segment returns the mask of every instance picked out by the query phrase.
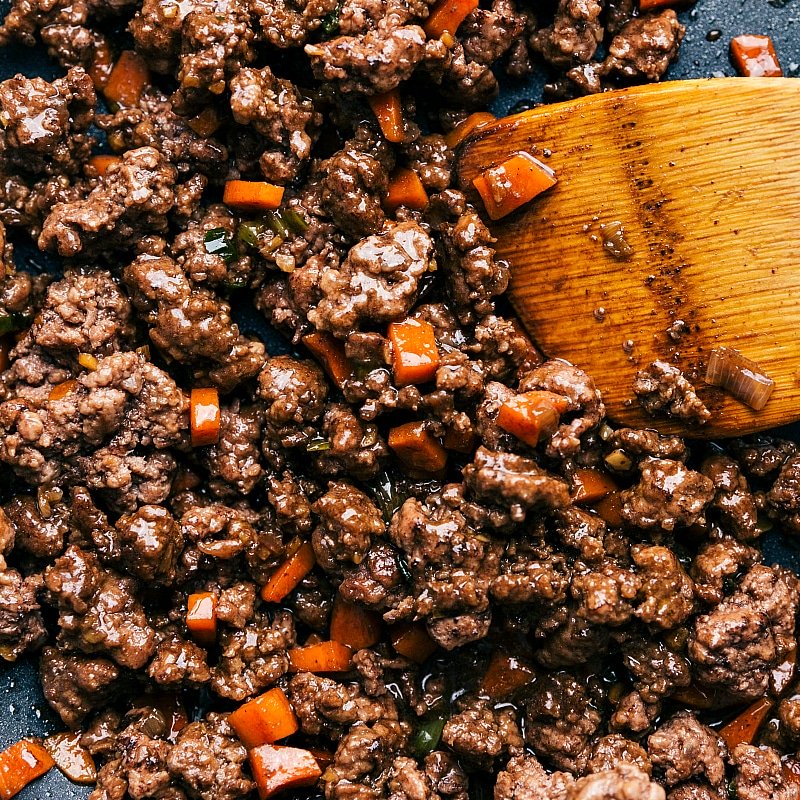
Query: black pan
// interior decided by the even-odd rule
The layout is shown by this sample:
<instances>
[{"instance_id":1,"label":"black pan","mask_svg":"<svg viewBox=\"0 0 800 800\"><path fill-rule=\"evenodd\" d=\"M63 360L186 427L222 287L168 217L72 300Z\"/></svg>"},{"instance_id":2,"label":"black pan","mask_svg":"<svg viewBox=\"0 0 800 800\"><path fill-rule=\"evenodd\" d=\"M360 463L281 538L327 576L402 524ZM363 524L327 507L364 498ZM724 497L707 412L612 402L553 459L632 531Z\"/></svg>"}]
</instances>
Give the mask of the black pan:
<instances>
[{"instance_id":1,"label":"black pan","mask_svg":"<svg viewBox=\"0 0 800 800\"><path fill-rule=\"evenodd\" d=\"M679 15L688 28L679 59L668 72L668 79L693 78L735 74L728 58L728 44L732 36L747 33L771 35L786 75L795 76L800 70L800 0L699 0L693 8ZM59 722L42 697L34 664L26 660L14 665L0 664L0 749L25 736L43 736L60 729ZM0 51L0 81L18 72L54 76L59 72L48 61L43 52L12 47ZM20 800L77 800L88 796L90 788L73 785L55 769L19 794ZM544 76L539 75L526 82L507 83L492 109L498 115L506 113L518 103L540 99ZM778 561L800 572L800 550L774 532L764 543L766 562ZM35 271L46 268L48 262L37 251L18 249L18 266L27 266ZM781 432L800 441L800 425ZM0 11L5 15L9 2L0 0ZM261 336L268 340L275 335L261 329ZM276 341L272 351L285 348Z\"/></svg>"}]
</instances>

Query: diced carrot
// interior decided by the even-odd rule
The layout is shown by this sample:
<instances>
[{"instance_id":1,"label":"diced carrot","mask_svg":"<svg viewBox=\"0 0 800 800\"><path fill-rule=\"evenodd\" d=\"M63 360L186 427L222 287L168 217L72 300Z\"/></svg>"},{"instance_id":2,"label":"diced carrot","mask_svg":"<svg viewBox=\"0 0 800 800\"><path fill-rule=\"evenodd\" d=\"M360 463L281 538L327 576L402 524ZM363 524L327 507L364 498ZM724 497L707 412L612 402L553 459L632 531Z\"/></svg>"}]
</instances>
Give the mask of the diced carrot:
<instances>
[{"instance_id":1,"label":"diced carrot","mask_svg":"<svg viewBox=\"0 0 800 800\"><path fill-rule=\"evenodd\" d=\"M191 390L190 403L190 417L191 439L192 446L197 447L216 444L219 440L221 412L217 388L196 388Z\"/></svg>"},{"instance_id":2,"label":"diced carrot","mask_svg":"<svg viewBox=\"0 0 800 800\"><path fill-rule=\"evenodd\" d=\"M127 50L122 52L113 67L103 88L103 92L107 100L117 103L122 106L134 106L138 103L145 88L150 82L149 70L143 58L133 51Z\"/></svg>"},{"instance_id":3,"label":"diced carrot","mask_svg":"<svg viewBox=\"0 0 800 800\"><path fill-rule=\"evenodd\" d=\"M324 641L315 644L293 648L288 651L291 672L307 672L320 673L349 671L351 667L352 652L350 648L336 641Z\"/></svg>"},{"instance_id":4,"label":"diced carrot","mask_svg":"<svg viewBox=\"0 0 800 800\"><path fill-rule=\"evenodd\" d=\"M464 20L479 4L478 0L439 0L423 24L423 28L428 38L435 39L440 38L446 31L455 36L460 25Z\"/></svg>"},{"instance_id":5,"label":"diced carrot","mask_svg":"<svg viewBox=\"0 0 800 800\"><path fill-rule=\"evenodd\" d=\"M751 744L764 721L775 704L768 698L761 698L752 704L740 714L724 726L718 732L719 736L724 740L730 752L739 744Z\"/></svg>"},{"instance_id":6,"label":"diced carrot","mask_svg":"<svg viewBox=\"0 0 800 800\"><path fill-rule=\"evenodd\" d=\"M284 187L261 181L228 180L225 184L223 192L223 203L236 210L255 213L280 208L284 193Z\"/></svg>"},{"instance_id":7,"label":"diced carrot","mask_svg":"<svg viewBox=\"0 0 800 800\"><path fill-rule=\"evenodd\" d=\"M265 800L280 792L290 789L313 786L322 774L320 766L310 751L297 748L264 744L251 750L249 754L249 759L253 777L256 782L260 799Z\"/></svg>"},{"instance_id":8,"label":"diced carrot","mask_svg":"<svg viewBox=\"0 0 800 800\"><path fill-rule=\"evenodd\" d=\"M594 468L580 468L575 470L572 476L573 489L572 498L575 503L582 503L591 504L598 501L619 489L615 481L606 473Z\"/></svg>"},{"instance_id":9,"label":"diced carrot","mask_svg":"<svg viewBox=\"0 0 800 800\"><path fill-rule=\"evenodd\" d=\"M430 636L422 623L400 623L393 626L390 630L390 640L395 651L399 654L418 664L422 664L437 650L438 646Z\"/></svg>"},{"instance_id":10,"label":"diced carrot","mask_svg":"<svg viewBox=\"0 0 800 800\"><path fill-rule=\"evenodd\" d=\"M104 154L98 154L90 157L88 163L96 170L99 175L104 175L111 165L123 162L120 156Z\"/></svg>"},{"instance_id":11,"label":"diced carrot","mask_svg":"<svg viewBox=\"0 0 800 800\"><path fill-rule=\"evenodd\" d=\"M424 210L428 204L428 197L419 175L413 170L403 167L398 167L393 173L389 181L387 193L382 201L385 212L392 214L401 206L420 211Z\"/></svg>"},{"instance_id":12,"label":"diced carrot","mask_svg":"<svg viewBox=\"0 0 800 800\"><path fill-rule=\"evenodd\" d=\"M555 185L557 181L554 171L528 153L520 151L498 165L489 168L473 179L473 184L481 196L488 214L492 220L498 220L515 210L541 193Z\"/></svg>"},{"instance_id":13,"label":"diced carrot","mask_svg":"<svg viewBox=\"0 0 800 800\"><path fill-rule=\"evenodd\" d=\"M489 112L474 112L468 116L454 128L444 136L447 145L450 149L454 149L470 134L477 129L496 120L495 116Z\"/></svg>"},{"instance_id":14,"label":"diced carrot","mask_svg":"<svg viewBox=\"0 0 800 800\"><path fill-rule=\"evenodd\" d=\"M261 590L261 597L264 601L276 603L284 599L313 568L316 562L312 545L306 541L300 545L272 574Z\"/></svg>"},{"instance_id":15,"label":"diced carrot","mask_svg":"<svg viewBox=\"0 0 800 800\"><path fill-rule=\"evenodd\" d=\"M0 753L0 800L10 800L27 785L53 767L55 762L47 751L40 744L27 740L22 740L15 743Z\"/></svg>"},{"instance_id":16,"label":"diced carrot","mask_svg":"<svg viewBox=\"0 0 800 800\"><path fill-rule=\"evenodd\" d=\"M208 138L220 128L221 122L215 109L209 106L205 108L197 115L187 120L187 124L195 133L204 138Z\"/></svg>"},{"instance_id":17,"label":"diced carrot","mask_svg":"<svg viewBox=\"0 0 800 800\"><path fill-rule=\"evenodd\" d=\"M193 593L188 596L187 604L186 625L193 638L203 644L212 644L216 638L217 625L216 610L217 598L213 593L207 592Z\"/></svg>"},{"instance_id":18,"label":"diced carrot","mask_svg":"<svg viewBox=\"0 0 800 800\"><path fill-rule=\"evenodd\" d=\"M387 141L395 143L402 142L404 135L404 125L402 104L399 92L396 88L384 93L368 97L368 102L377 120L384 137Z\"/></svg>"},{"instance_id":19,"label":"diced carrot","mask_svg":"<svg viewBox=\"0 0 800 800\"><path fill-rule=\"evenodd\" d=\"M110 48L107 41L104 37L98 37L95 46L92 63L89 68L88 73L93 83L96 90L102 90L107 83L114 65Z\"/></svg>"},{"instance_id":20,"label":"diced carrot","mask_svg":"<svg viewBox=\"0 0 800 800\"><path fill-rule=\"evenodd\" d=\"M48 401L58 401L64 399L68 394L76 389L78 385L76 380L72 379L68 379L59 384L53 386L48 395Z\"/></svg>"},{"instance_id":21,"label":"diced carrot","mask_svg":"<svg viewBox=\"0 0 800 800\"><path fill-rule=\"evenodd\" d=\"M496 699L502 699L533 680L535 676L534 670L517 657L498 649L493 654L480 685L481 690L490 697Z\"/></svg>"},{"instance_id":22,"label":"diced carrot","mask_svg":"<svg viewBox=\"0 0 800 800\"><path fill-rule=\"evenodd\" d=\"M742 35L733 38L730 45L732 61L738 72L745 77L781 77L783 73L770 37L761 35Z\"/></svg>"},{"instance_id":23,"label":"diced carrot","mask_svg":"<svg viewBox=\"0 0 800 800\"><path fill-rule=\"evenodd\" d=\"M440 358L436 342L434 328L430 323L412 318L399 322L391 323L388 327L388 337L392 346L392 360L395 382L398 387L425 383L433 379L440 364Z\"/></svg>"},{"instance_id":24,"label":"diced carrot","mask_svg":"<svg viewBox=\"0 0 800 800\"><path fill-rule=\"evenodd\" d=\"M380 615L358 604L350 602L344 599L338 593L334 598L330 624L330 635L331 639L347 646L355 651L370 647L380 641L382 633L381 619Z\"/></svg>"},{"instance_id":25,"label":"diced carrot","mask_svg":"<svg viewBox=\"0 0 800 800\"><path fill-rule=\"evenodd\" d=\"M228 721L245 747L251 749L264 744L269 744L292 735L299 729L298 720L284 692L276 686L258 697L243 704L228 717Z\"/></svg>"},{"instance_id":26,"label":"diced carrot","mask_svg":"<svg viewBox=\"0 0 800 800\"><path fill-rule=\"evenodd\" d=\"M410 422L391 429L388 436L388 445L403 464L412 469L428 473L439 473L445 468L447 460L447 452L441 444L428 431L423 422Z\"/></svg>"},{"instance_id":27,"label":"diced carrot","mask_svg":"<svg viewBox=\"0 0 800 800\"><path fill-rule=\"evenodd\" d=\"M57 768L72 782L83 785L88 785L96 782L97 774L96 766L91 754L80 742L82 734L78 731L53 734L44 740L43 745L54 761Z\"/></svg>"},{"instance_id":28,"label":"diced carrot","mask_svg":"<svg viewBox=\"0 0 800 800\"><path fill-rule=\"evenodd\" d=\"M691 4L692 0L640 0L639 5L639 11L644 12L662 8L680 8Z\"/></svg>"},{"instance_id":29,"label":"diced carrot","mask_svg":"<svg viewBox=\"0 0 800 800\"><path fill-rule=\"evenodd\" d=\"M353 367L346 355L342 343L330 334L323 332L316 332L302 336L302 342L320 363L325 371L334 383L341 389L344 382L353 376Z\"/></svg>"},{"instance_id":30,"label":"diced carrot","mask_svg":"<svg viewBox=\"0 0 800 800\"><path fill-rule=\"evenodd\" d=\"M531 391L514 396L501 405L496 418L496 425L532 447L536 447L542 435L550 435L555 432L560 420L560 416L569 407L566 399L554 393L545 391Z\"/></svg>"},{"instance_id":31,"label":"diced carrot","mask_svg":"<svg viewBox=\"0 0 800 800\"><path fill-rule=\"evenodd\" d=\"M443 445L445 449L462 453L471 453L477 442L477 436L474 431L470 430L465 432L452 428L448 428L443 439Z\"/></svg>"},{"instance_id":32,"label":"diced carrot","mask_svg":"<svg viewBox=\"0 0 800 800\"><path fill-rule=\"evenodd\" d=\"M594 505L593 508L602 519L612 528L618 528L623 526L625 521L621 513L623 503L621 494L618 492L612 492Z\"/></svg>"}]
</instances>

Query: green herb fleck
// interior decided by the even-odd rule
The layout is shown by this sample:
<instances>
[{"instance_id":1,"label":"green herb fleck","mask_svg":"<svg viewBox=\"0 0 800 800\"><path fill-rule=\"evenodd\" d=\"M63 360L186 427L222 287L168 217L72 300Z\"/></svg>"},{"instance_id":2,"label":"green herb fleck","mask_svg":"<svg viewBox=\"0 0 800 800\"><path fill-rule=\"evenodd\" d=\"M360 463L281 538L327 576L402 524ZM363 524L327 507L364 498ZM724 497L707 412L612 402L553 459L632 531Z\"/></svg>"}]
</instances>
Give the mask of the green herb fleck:
<instances>
[{"instance_id":1,"label":"green herb fleck","mask_svg":"<svg viewBox=\"0 0 800 800\"><path fill-rule=\"evenodd\" d=\"M340 16L343 4L341 1L334 10L323 18L323 19L320 29L324 37L330 37L334 36L339 32L340 24Z\"/></svg>"},{"instance_id":2,"label":"green herb fleck","mask_svg":"<svg viewBox=\"0 0 800 800\"><path fill-rule=\"evenodd\" d=\"M266 224L273 232L275 234L283 239L287 238L289 234L289 230L280 216L274 212L268 211L265 215L265 220Z\"/></svg>"},{"instance_id":3,"label":"green herb fleck","mask_svg":"<svg viewBox=\"0 0 800 800\"><path fill-rule=\"evenodd\" d=\"M411 745L413 750L417 757L422 758L432 752L440 742L445 722L443 718L435 718L425 721L423 721L417 729L412 739Z\"/></svg>"},{"instance_id":4,"label":"green herb fleck","mask_svg":"<svg viewBox=\"0 0 800 800\"><path fill-rule=\"evenodd\" d=\"M262 220L242 222L239 226L237 233L238 240L250 246L254 247L258 247L258 238L265 228L265 224Z\"/></svg>"},{"instance_id":5,"label":"green herb fleck","mask_svg":"<svg viewBox=\"0 0 800 800\"><path fill-rule=\"evenodd\" d=\"M305 219L295 209L287 208L278 212L282 220L289 230L298 235L305 233L309 226Z\"/></svg>"},{"instance_id":6,"label":"green herb fleck","mask_svg":"<svg viewBox=\"0 0 800 800\"><path fill-rule=\"evenodd\" d=\"M306 446L306 452L323 452L331 449L331 442L327 439L323 437L317 437L310 439Z\"/></svg>"},{"instance_id":7,"label":"green herb fleck","mask_svg":"<svg viewBox=\"0 0 800 800\"><path fill-rule=\"evenodd\" d=\"M226 230L222 228L216 228L206 231L204 238L204 245L207 253L220 256L227 264L236 258L236 253L230 236Z\"/></svg>"},{"instance_id":8,"label":"green herb fleck","mask_svg":"<svg viewBox=\"0 0 800 800\"><path fill-rule=\"evenodd\" d=\"M13 312L12 313L0 315L0 335L18 331L29 327L32 320L29 315Z\"/></svg>"}]
</instances>

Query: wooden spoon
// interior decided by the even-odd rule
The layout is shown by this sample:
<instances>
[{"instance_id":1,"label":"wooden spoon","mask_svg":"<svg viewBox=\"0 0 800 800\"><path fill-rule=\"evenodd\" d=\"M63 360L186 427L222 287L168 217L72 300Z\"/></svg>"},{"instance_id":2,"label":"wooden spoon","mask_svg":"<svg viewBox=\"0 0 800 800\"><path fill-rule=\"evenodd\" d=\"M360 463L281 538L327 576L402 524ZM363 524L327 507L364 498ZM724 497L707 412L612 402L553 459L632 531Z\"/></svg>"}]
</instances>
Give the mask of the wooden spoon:
<instances>
[{"instance_id":1,"label":"wooden spoon","mask_svg":"<svg viewBox=\"0 0 800 800\"><path fill-rule=\"evenodd\" d=\"M800 420L800 80L740 78L673 82L625 89L540 108L496 121L467 138L458 155L456 168L461 184L481 208L470 182L478 173L524 149L556 170L557 186L492 226L499 256L512 264L511 301L536 342L548 356L567 359L592 375L603 394L610 418L622 423L704 438L745 434ZM646 416L631 392L635 373L657 359L673 362L686 374L714 416L702 427ZM720 346L736 348L776 382L773 395L763 410L756 412L703 380L710 350ZM619 222L631 255L616 258L603 243Z\"/></svg>"}]
</instances>

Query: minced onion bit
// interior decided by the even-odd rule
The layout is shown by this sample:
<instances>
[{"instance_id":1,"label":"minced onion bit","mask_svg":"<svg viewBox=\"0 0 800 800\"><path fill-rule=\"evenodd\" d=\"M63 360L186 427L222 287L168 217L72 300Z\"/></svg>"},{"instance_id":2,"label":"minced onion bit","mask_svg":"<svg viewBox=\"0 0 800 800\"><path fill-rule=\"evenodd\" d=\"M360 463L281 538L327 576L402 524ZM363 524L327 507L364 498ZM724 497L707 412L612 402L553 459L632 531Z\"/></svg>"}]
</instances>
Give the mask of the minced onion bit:
<instances>
[{"instance_id":1,"label":"minced onion bit","mask_svg":"<svg viewBox=\"0 0 800 800\"><path fill-rule=\"evenodd\" d=\"M771 396L775 383L760 368L756 363L748 359L736 350L728 347L720 347L712 350L709 360L705 379L708 384L719 386L732 394L735 398L748 405L755 410L762 410Z\"/></svg>"}]
</instances>

